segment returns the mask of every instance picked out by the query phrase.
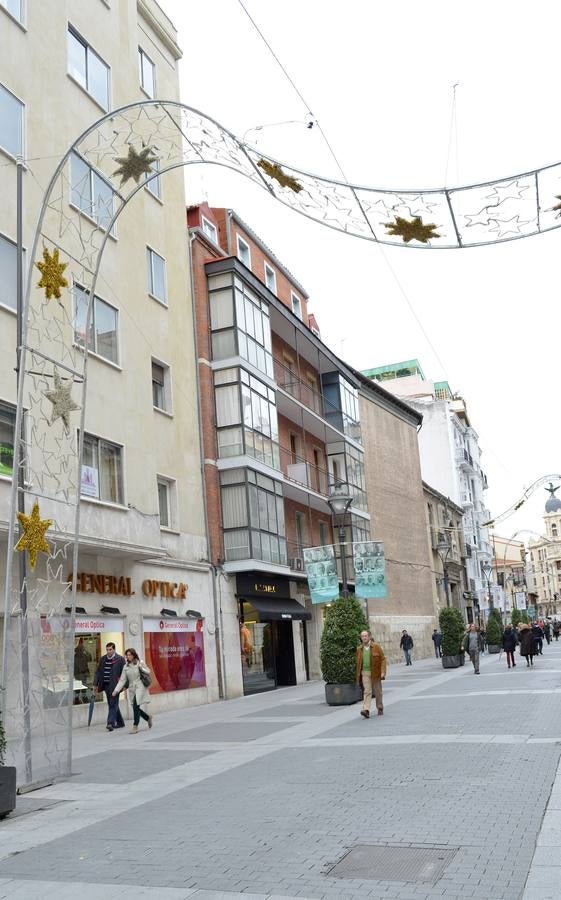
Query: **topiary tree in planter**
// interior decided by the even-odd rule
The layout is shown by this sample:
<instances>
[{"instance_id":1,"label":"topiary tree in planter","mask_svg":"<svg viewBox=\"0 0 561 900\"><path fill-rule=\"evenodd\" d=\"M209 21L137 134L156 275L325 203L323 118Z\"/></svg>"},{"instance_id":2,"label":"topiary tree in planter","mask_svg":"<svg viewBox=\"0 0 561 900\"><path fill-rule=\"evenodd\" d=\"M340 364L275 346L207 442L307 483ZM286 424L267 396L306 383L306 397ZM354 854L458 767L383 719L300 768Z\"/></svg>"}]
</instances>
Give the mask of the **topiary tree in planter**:
<instances>
[{"instance_id":1,"label":"topiary tree in planter","mask_svg":"<svg viewBox=\"0 0 561 900\"><path fill-rule=\"evenodd\" d=\"M486 628L486 638L489 653L498 653L502 649L503 631L504 632L501 612L498 609L494 608L490 610Z\"/></svg>"},{"instance_id":2,"label":"topiary tree in planter","mask_svg":"<svg viewBox=\"0 0 561 900\"><path fill-rule=\"evenodd\" d=\"M16 767L5 766L6 738L1 716L0 717L0 819L2 819L12 811L16 805Z\"/></svg>"},{"instance_id":3,"label":"topiary tree in planter","mask_svg":"<svg viewBox=\"0 0 561 900\"><path fill-rule=\"evenodd\" d=\"M360 690L356 684L356 649L360 641L360 632L370 629L360 602L354 597L339 597L328 607L320 645L320 657L322 674L326 685L326 700L331 705L342 705L355 702L360 699Z\"/></svg>"},{"instance_id":4,"label":"topiary tree in planter","mask_svg":"<svg viewBox=\"0 0 561 900\"><path fill-rule=\"evenodd\" d=\"M526 611L513 608L511 616L511 622L513 627L515 628L522 622L529 624L529 618Z\"/></svg>"},{"instance_id":5,"label":"topiary tree in planter","mask_svg":"<svg viewBox=\"0 0 561 900\"><path fill-rule=\"evenodd\" d=\"M458 609L454 607L443 607L439 613L439 624L442 637L442 665L446 668L453 668L461 665L460 649L465 631L465 624L462 615Z\"/></svg>"}]
</instances>

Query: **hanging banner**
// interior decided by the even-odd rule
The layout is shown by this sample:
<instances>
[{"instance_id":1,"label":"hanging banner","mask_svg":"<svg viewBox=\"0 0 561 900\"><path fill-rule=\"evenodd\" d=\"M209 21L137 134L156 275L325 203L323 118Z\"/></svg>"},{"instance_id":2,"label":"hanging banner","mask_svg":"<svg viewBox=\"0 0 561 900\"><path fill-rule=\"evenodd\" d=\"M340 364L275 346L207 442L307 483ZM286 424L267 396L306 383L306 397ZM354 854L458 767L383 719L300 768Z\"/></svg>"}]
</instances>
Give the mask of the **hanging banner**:
<instances>
[{"instance_id":1,"label":"hanging banner","mask_svg":"<svg viewBox=\"0 0 561 900\"><path fill-rule=\"evenodd\" d=\"M525 610L527 606L527 600L525 592L515 592L515 602L517 610Z\"/></svg>"},{"instance_id":2,"label":"hanging banner","mask_svg":"<svg viewBox=\"0 0 561 900\"><path fill-rule=\"evenodd\" d=\"M324 545L317 547L303 549L304 562L309 586L310 596L312 603L323 603L336 599L339 595L339 582L334 545Z\"/></svg>"},{"instance_id":3,"label":"hanging banner","mask_svg":"<svg viewBox=\"0 0 561 900\"><path fill-rule=\"evenodd\" d=\"M485 611L489 609L489 602L488 593L486 589L479 589L478 592L480 610Z\"/></svg>"},{"instance_id":4,"label":"hanging banner","mask_svg":"<svg viewBox=\"0 0 561 900\"><path fill-rule=\"evenodd\" d=\"M382 541L354 542L353 549L355 576L355 596L362 599L385 598L387 594L385 567L384 545Z\"/></svg>"}]
</instances>

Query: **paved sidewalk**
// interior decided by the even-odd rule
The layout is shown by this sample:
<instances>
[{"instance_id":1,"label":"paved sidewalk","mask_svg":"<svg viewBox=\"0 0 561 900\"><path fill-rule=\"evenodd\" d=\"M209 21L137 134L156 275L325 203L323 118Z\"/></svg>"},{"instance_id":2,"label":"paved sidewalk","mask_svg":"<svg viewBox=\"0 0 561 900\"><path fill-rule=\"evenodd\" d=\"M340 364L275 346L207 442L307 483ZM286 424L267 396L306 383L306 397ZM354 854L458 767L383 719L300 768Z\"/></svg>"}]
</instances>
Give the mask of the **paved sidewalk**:
<instances>
[{"instance_id":1,"label":"paved sidewalk","mask_svg":"<svg viewBox=\"0 0 561 900\"><path fill-rule=\"evenodd\" d=\"M73 778L21 798L17 816L0 823L0 898L100 898L115 887L152 900L262 898L383 898L389 900L474 897L483 900L512 900L561 897L559 870L550 860L561 860L561 784L550 792L559 768L561 749L561 645L552 644L531 671L522 666L508 672L504 658L483 656L479 678L470 669L444 670L435 659L391 667L385 689L385 716L363 720L357 707L327 708L322 684L314 683L219 704L158 715L154 729L135 736L97 728L76 732ZM338 875L332 868L357 846L363 862ZM427 851L433 862L415 863ZM549 878L554 894L541 890Z\"/></svg>"}]
</instances>

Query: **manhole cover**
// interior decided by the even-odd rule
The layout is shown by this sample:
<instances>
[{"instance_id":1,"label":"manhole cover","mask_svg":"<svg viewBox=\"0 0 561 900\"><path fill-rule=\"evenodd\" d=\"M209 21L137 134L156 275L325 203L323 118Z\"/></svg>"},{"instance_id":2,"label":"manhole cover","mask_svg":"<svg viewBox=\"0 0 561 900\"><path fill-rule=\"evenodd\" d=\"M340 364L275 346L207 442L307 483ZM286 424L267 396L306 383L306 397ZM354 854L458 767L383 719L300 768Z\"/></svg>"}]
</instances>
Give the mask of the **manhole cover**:
<instances>
[{"instance_id":1,"label":"manhole cover","mask_svg":"<svg viewBox=\"0 0 561 900\"><path fill-rule=\"evenodd\" d=\"M329 871L329 875L341 878L354 878L423 883L435 883L456 854L457 848L449 848L362 844L354 847Z\"/></svg>"}]
</instances>

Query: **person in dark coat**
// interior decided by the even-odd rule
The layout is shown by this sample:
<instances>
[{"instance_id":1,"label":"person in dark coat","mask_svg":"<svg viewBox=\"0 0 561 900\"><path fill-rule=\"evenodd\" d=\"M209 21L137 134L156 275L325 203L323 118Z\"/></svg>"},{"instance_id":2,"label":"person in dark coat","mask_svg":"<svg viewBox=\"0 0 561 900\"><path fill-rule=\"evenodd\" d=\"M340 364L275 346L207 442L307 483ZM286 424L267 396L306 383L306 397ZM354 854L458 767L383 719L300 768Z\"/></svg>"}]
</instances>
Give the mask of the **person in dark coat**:
<instances>
[{"instance_id":1,"label":"person in dark coat","mask_svg":"<svg viewBox=\"0 0 561 900\"><path fill-rule=\"evenodd\" d=\"M411 650L413 649L414 643L412 638L405 629L402 632L402 636L400 642L400 647L403 651L407 667L412 665L411 656Z\"/></svg>"},{"instance_id":2,"label":"person in dark coat","mask_svg":"<svg viewBox=\"0 0 561 900\"><path fill-rule=\"evenodd\" d=\"M553 634L555 638L556 641L558 641L561 628L558 620L555 620L553 624Z\"/></svg>"},{"instance_id":3,"label":"person in dark coat","mask_svg":"<svg viewBox=\"0 0 561 900\"><path fill-rule=\"evenodd\" d=\"M534 655L543 655L543 639L544 635L543 631L538 622L534 622L531 629L533 635L534 645Z\"/></svg>"},{"instance_id":4,"label":"person in dark coat","mask_svg":"<svg viewBox=\"0 0 561 900\"><path fill-rule=\"evenodd\" d=\"M437 659L442 657L442 651L441 647L442 643L442 637L440 632L436 629L434 629L432 635L432 639L434 644L435 656Z\"/></svg>"},{"instance_id":5,"label":"person in dark coat","mask_svg":"<svg viewBox=\"0 0 561 900\"><path fill-rule=\"evenodd\" d=\"M521 623L519 627L519 632L520 652L521 656L525 657L528 667L533 666L534 646L534 636L529 625L525 623Z\"/></svg>"},{"instance_id":6,"label":"person in dark coat","mask_svg":"<svg viewBox=\"0 0 561 900\"><path fill-rule=\"evenodd\" d=\"M543 627L543 632L548 645L551 643L551 625L549 621L546 621Z\"/></svg>"},{"instance_id":7,"label":"person in dark coat","mask_svg":"<svg viewBox=\"0 0 561 900\"><path fill-rule=\"evenodd\" d=\"M518 642L515 630L508 624L505 628L503 635L503 649L506 654L508 668L515 667L516 665L514 658L514 651Z\"/></svg>"},{"instance_id":8,"label":"person in dark coat","mask_svg":"<svg viewBox=\"0 0 561 900\"><path fill-rule=\"evenodd\" d=\"M106 730L111 731L117 728L123 728L125 724L119 708L119 694L112 696L114 691L120 679L125 663L125 658L117 654L114 642L109 642L106 646L106 654L100 660L94 678L94 685L99 693L102 689L106 695L108 706Z\"/></svg>"}]
</instances>

